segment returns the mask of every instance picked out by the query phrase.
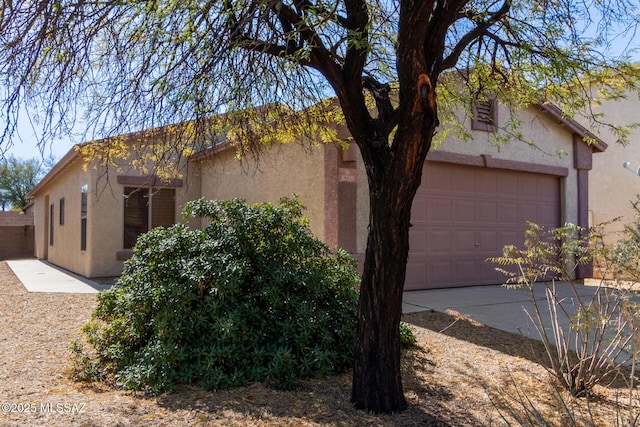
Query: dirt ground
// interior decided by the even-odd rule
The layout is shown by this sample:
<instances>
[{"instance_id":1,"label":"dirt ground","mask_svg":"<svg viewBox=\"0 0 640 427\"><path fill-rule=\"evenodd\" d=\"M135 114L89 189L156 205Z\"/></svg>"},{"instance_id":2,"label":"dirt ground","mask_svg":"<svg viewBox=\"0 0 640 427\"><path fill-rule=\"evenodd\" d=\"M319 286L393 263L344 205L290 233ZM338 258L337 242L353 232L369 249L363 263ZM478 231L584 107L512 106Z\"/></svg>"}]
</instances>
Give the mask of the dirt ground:
<instances>
[{"instance_id":1,"label":"dirt ground","mask_svg":"<svg viewBox=\"0 0 640 427\"><path fill-rule=\"evenodd\" d=\"M615 425L617 417L640 413L635 400L629 408L627 388L599 387L595 398L590 401L572 399L556 392L538 355L542 354L539 343L448 314L426 312L406 316L405 320L414 325L419 345L403 354L403 380L409 408L401 414L376 415L354 410L350 403L350 373L321 380L305 381L293 392L273 391L258 383L230 391L208 392L192 386L180 388L177 392L153 398L108 388L104 385L75 382L70 376L69 341L81 338L81 327L88 321L95 302L95 295L28 293L4 262L0 262L0 426L335 426L460 426L505 425L502 415L518 426L509 410L521 415L527 413L519 403L524 395L554 425L570 425L561 408L564 402L578 418L578 424Z\"/></svg>"}]
</instances>

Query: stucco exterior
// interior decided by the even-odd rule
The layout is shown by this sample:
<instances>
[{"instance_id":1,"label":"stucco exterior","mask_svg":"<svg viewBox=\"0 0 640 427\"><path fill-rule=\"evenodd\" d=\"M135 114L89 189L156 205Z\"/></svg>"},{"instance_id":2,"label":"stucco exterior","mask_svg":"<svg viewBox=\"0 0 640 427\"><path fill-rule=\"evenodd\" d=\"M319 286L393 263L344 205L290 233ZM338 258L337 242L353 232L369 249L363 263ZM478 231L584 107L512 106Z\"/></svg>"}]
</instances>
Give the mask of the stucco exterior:
<instances>
[{"instance_id":1,"label":"stucco exterior","mask_svg":"<svg viewBox=\"0 0 640 427\"><path fill-rule=\"evenodd\" d=\"M315 235L324 237L325 231L324 193L325 189L325 147L306 147L294 144L277 147L265 153L258 159L248 158L238 162L234 150L229 149L195 160L197 172L200 176L200 196L206 199L223 200L238 198L244 199L249 203L266 202L277 203L282 196L291 197L294 193L307 208L305 214L309 219L311 229Z\"/></svg>"},{"instance_id":2,"label":"stucco exterior","mask_svg":"<svg viewBox=\"0 0 640 427\"><path fill-rule=\"evenodd\" d=\"M306 207L312 232L331 247L341 246L362 261L366 245L369 208L369 199L366 172L354 143L347 146L331 144L313 146L296 144L275 145L256 160L248 157L238 162L233 148L223 142L188 159L182 159L185 175L177 179L162 181L153 175L139 175L130 168L131 159L121 160L120 167L102 168L85 162L76 150L71 150L33 190L36 237L35 255L59 266L88 277L112 276L120 274L124 260L132 252L124 248L124 226L125 186L161 186L175 188L175 222L181 221L181 206L187 201L199 198L214 199L242 198L250 202L277 202L279 198L296 194ZM590 148L583 139L591 136L585 128L566 120L548 106L539 105L522 113L524 138L535 142L534 146L519 142L495 146L486 131L472 131L474 139L467 142L450 138L428 156L428 161L542 173L558 177L560 183L562 221L582 224L587 222L587 174L591 166L591 154L605 150L606 146L602 141ZM81 196L84 187L87 195L87 214L86 249L81 250ZM64 224L60 224L60 200L64 198ZM126 138L135 149L136 137L127 134ZM200 227L206 224L191 219L190 226ZM338 129L340 136L346 136L344 129ZM51 240L51 225L53 229L53 244Z\"/></svg>"},{"instance_id":3,"label":"stucco exterior","mask_svg":"<svg viewBox=\"0 0 640 427\"><path fill-rule=\"evenodd\" d=\"M123 168L113 165L106 169L93 162L87 162L74 147L38 185L31 193L34 198L35 246L35 256L41 259L46 259L56 265L87 277L104 277L120 275L126 254L123 250L123 241L124 229L123 221L124 199L123 189L125 185L120 183L124 177L134 179L132 186L145 186L144 181L146 177L132 171L127 167ZM179 180L175 188L175 217L180 219L180 208L186 201L197 197L199 185L190 185L189 181ZM86 213L86 249L81 249L81 203L83 191L86 191L87 202ZM60 222L62 198L64 201L64 223ZM121 164L127 165L128 161L124 159ZM53 240L51 234L51 226L53 226Z\"/></svg>"},{"instance_id":4,"label":"stucco exterior","mask_svg":"<svg viewBox=\"0 0 640 427\"><path fill-rule=\"evenodd\" d=\"M634 211L631 206L631 202L636 199L636 195L640 194L640 177L623 167L624 162L630 162L630 168L637 172L640 165L640 128L633 129L628 139L628 146L612 142L618 139L606 128L602 128L599 133L602 138L611 142L606 152L593 158L593 169L589 177L590 199L589 207L592 225L601 224L619 217L621 219L607 227L606 244L612 244L621 236L617 233L623 230L625 224L634 219ZM626 99L604 101L599 105L594 107L595 113L603 113L602 122L623 126L627 126L640 122L638 115L640 108L640 100L636 93L627 93Z\"/></svg>"}]
</instances>

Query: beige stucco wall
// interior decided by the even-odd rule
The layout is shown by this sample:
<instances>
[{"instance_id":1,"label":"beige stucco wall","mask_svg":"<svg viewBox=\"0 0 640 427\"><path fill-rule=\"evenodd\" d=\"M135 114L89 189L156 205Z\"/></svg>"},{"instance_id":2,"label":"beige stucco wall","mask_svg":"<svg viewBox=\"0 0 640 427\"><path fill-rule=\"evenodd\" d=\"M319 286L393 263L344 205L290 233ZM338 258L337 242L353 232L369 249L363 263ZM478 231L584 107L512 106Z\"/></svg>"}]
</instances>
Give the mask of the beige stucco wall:
<instances>
[{"instance_id":1,"label":"beige stucco wall","mask_svg":"<svg viewBox=\"0 0 640 427\"><path fill-rule=\"evenodd\" d=\"M617 217L622 217L620 221L607 227L607 243L612 243L620 237L616 232L622 231L624 224L634 220L634 212L630 204L640 192L640 177L623 168L623 163L627 161L631 163L630 167L635 170L640 166L640 129L633 130L627 146L616 143L617 137L605 128L600 130L594 129L594 133L598 133L609 145L607 151L594 157L592 170L589 177L590 197L589 209L593 226L613 219ZM602 121L619 125L630 125L639 121L640 101L637 94L628 93L626 99L613 101L606 101L594 108L596 113L603 113Z\"/></svg>"},{"instance_id":2,"label":"beige stucco wall","mask_svg":"<svg viewBox=\"0 0 640 427\"><path fill-rule=\"evenodd\" d=\"M54 264L87 277L98 277L115 276L121 273L123 262L116 259L116 253L123 250L123 239L124 185L118 184L118 175L141 176L127 166L128 160L121 161L121 167L113 165L106 169L90 164L85 171L84 162L79 156L38 191L34 202L36 229L36 257L43 259L47 259ZM188 200L199 197L199 188L198 175L183 177L183 186L176 188L176 221L180 221L181 206ZM87 209L87 251L80 249L81 230L81 187L87 185L88 204ZM49 246L48 216L49 206L54 203L54 244ZM59 225L59 201L62 196L65 200L65 225Z\"/></svg>"},{"instance_id":3,"label":"beige stucco wall","mask_svg":"<svg viewBox=\"0 0 640 427\"><path fill-rule=\"evenodd\" d=\"M89 182L90 174L84 171L80 161L76 160L59 173L49 184L38 193L34 201L34 207L36 231L36 257L46 259L59 266L86 276L91 270L91 262L88 251L80 251L80 215L81 187ZM49 234L49 214L51 205L54 205L53 232L53 245L50 245ZM60 198L64 198L64 225L60 224Z\"/></svg>"},{"instance_id":4,"label":"beige stucco wall","mask_svg":"<svg viewBox=\"0 0 640 427\"><path fill-rule=\"evenodd\" d=\"M311 147L291 143L274 147L260 156L259 161L246 156L242 161L237 160L233 149L227 149L199 162L201 186L201 196L206 199L221 199L244 198L248 203L265 202L277 203L281 197L297 194L300 200L307 208L305 215L309 218L310 228L317 237L324 239L325 231L324 218L325 164L325 146Z\"/></svg>"},{"instance_id":5,"label":"beige stucco wall","mask_svg":"<svg viewBox=\"0 0 640 427\"><path fill-rule=\"evenodd\" d=\"M578 219L577 194L577 174L573 166L573 137L571 131L561 126L547 113L535 108L521 112L522 125L520 128L524 141L535 141L535 145L530 145L522 141L513 140L509 143L496 145L491 139L491 134L487 132L471 130L473 139L468 141L451 137L445 140L435 151L455 153L473 156L489 155L497 159L534 163L542 165L568 168L568 176L561 179L561 192L563 200L561 201L562 221L576 223ZM367 228L369 211L368 188L366 174L362 161L359 155L358 168L358 186L358 229L357 244L358 252L365 252L367 239ZM500 106L497 119L508 117L509 113L506 107ZM601 155L596 153L594 159ZM466 126L470 128L470 122Z\"/></svg>"}]
</instances>

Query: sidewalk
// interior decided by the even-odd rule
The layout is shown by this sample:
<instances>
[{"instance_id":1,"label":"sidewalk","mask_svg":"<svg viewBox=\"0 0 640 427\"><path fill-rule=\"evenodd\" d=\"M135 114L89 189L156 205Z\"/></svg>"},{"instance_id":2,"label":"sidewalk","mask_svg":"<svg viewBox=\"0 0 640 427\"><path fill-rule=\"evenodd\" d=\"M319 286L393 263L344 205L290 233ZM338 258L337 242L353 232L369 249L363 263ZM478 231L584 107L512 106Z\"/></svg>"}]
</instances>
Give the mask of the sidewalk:
<instances>
[{"instance_id":1,"label":"sidewalk","mask_svg":"<svg viewBox=\"0 0 640 427\"><path fill-rule=\"evenodd\" d=\"M97 293L101 290L110 288L110 285L101 285L95 282L55 266L45 261L33 259L26 259L24 260L13 260L7 261L7 264L29 292L77 293Z\"/></svg>"}]
</instances>

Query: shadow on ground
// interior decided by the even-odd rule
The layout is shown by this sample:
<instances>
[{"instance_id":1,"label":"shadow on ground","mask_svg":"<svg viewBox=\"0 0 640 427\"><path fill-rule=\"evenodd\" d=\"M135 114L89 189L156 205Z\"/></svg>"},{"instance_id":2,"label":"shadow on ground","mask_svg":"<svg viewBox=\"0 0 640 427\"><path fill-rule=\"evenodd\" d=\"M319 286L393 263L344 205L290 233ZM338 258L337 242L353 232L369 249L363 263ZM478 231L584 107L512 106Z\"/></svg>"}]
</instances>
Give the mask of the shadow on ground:
<instances>
[{"instance_id":1,"label":"shadow on ground","mask_svg":"<svg viewBox=\"0 0 640 427\"><path fill-rule=\"evenodd\" d=\"M209 392L196 387L183 387L174 393L163 396L159 399L159 404L166 409L172 411L186 410L198 412L203 422L212 422L225 419L230 425L237 421L239 425L244 425L241 420L254 420L261 425L270 426L292 425L301 426L310 425L357 426L369 425L382 426L474 426L484 424L462 410L454 412L446 409L442 404L445 400L452 400L453 396L444 387L435 387L425 383L416 373L434 368L426 353L419 350L403 352L403 380L406 395L419 395L420 399L411 401L407 410L401 413L387 415L373 414L357 410L350 404L351 380L351 372L319 380L304 380L295 391L281 391L270 389L262 384L255 384L231 390Z\"/></svg>"}]
</instances>

